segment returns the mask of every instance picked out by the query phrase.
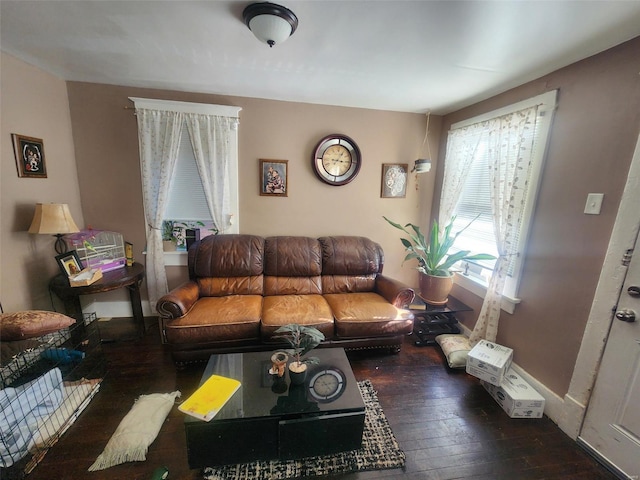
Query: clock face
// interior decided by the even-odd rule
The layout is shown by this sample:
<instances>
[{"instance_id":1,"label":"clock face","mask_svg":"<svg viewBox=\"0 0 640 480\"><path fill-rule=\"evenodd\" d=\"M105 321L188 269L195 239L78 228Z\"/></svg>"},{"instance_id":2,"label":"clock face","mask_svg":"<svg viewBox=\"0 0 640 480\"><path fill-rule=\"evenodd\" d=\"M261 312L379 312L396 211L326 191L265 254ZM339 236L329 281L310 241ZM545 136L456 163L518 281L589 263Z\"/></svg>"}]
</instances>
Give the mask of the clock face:
<instances>
[{"instance_id":1,"label":"clock face","mask_svg":"<svg viewBox=\"0 0 640 480\"><path fill-rule=\"evenodd\" d=\"M346 380L343 373L339 370L335 368L326 368L318 371L312 376L309 382L309 392L312 398L321 403L328 403L333 401L342 395L346 385Z\"/></svg>"},{"instance_id":2,"label":"clock face","mask_svg":"<svg viewBox=\"0 0 640 480\"><path fill-rule=\"evenodd\" d=\"M312 162L315 173L321 180L330 185L337 186L346 184L353 180L359 171L361 163L361 158L359 149L353 140L346 136L338 134L332 134L322 139L318 144L314 152Z\"/></svg>"},{"instance_id":3,"label":"clock face","mask_svg":"<svg viewBox=\"0 0 640 480\"><path fill-rule=\"evenodd\" d=\"M336 144L327 148L322 155L322 164L326 172L330 175L336 177L342 176L350 169L352 162L351 153L347 148L340 144Z\"/></svg>"}]
</instances>

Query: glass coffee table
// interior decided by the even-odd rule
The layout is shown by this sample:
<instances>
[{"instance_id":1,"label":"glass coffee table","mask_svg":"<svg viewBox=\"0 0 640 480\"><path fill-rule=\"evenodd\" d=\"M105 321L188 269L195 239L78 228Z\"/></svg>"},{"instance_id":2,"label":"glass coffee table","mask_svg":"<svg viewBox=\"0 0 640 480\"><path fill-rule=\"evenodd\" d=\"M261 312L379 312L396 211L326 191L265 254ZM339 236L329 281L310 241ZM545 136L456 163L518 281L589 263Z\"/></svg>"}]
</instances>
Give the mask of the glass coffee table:
<instances>
[{"instance_id":1,"label":"glass coffee table","mask_svg":"<svg viewBox=\"0 0 640 480\"><path fill-rule=\"evenodd\" d=\"M189 416L185 416L185 425L189 467L194 468L276 459L282 460L328 454L360 448L364 426L365 408L361 394L343 348L322 348L313 350L309 355L319 357L320 363L311 367L304 385L291 385L287 371L282 379L269 374L271 352L258 352L212 355L204 371L202 383L213 374L234 378L243 383L241 387L209 423Z\"/></svg>"}]
</instances>

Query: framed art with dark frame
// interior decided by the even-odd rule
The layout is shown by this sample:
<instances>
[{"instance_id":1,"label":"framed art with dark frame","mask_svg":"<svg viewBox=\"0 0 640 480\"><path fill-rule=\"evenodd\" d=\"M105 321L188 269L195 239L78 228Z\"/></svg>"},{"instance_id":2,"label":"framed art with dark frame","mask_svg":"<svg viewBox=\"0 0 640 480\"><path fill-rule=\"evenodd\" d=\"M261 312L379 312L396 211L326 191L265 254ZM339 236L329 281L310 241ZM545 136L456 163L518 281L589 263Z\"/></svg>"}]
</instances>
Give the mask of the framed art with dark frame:
<instances>
[{"instance_id":1,"label":"framed art with dark frame","mask_svg":"<svg viewBox=\"0 0 640 480\"><path fill-rule=\"evenodd\" d=\"M45 159L43 144L43 140L18 134L11 134L13 143L14 152L18 174L19 177L34 178L47 178Z\"/></svg>"},{"instance_id":2,"label":"framed art with dark frame","mask_svg":"<svg viewBox=\"0 0 640 480\"><path fill-rule=\"evenodd\" d=\"M73 251L66 252L55 257L62 273L69 276L79 273L84 268L76 250L71 250Z\"/></svg>"},{"instance_id":3,"label":"framed art with dark frame","mask_svg":"<svg viewBox=\"0 0 640 480\"><path fill-rule=\"evenodd\" d=\"M273 196L288 197L288 160L281 160L259 159L260 193L261 196Z\"/></svg>"},{"instance_id":4,"label":"framed art with dark frame","mask_svg":"<svg viewBox=\"0 0 640 480\"><path fill-rule=\"evenodd\" d=\"M408 164L382 164L381 193L381 198L404 198L406 195L407 182L408 176Z\"/></svg>"}]
</instances>

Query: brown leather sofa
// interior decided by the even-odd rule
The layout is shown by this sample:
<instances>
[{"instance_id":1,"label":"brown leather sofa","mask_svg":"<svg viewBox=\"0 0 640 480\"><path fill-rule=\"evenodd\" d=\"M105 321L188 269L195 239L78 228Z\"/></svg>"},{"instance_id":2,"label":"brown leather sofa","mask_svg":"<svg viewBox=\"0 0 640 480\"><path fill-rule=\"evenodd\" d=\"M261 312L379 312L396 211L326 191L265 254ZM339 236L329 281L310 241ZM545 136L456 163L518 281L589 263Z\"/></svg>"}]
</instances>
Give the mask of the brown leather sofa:
<instances>
[{"instance_id":1,"label":"brown leather sofa","mask_svg":"<svg viewBox=\"0 0 640 480\"><path fill-rule=\"evenodd\" d=\"M164 342L171 346L173 359L177 364L205 360L213 353L275 349L279 344L272 337L275 330L285 324L296 323L315 327L324 333L326 339L321 346L340 346L351 349L383 347L399 352L404 336L412 332L413 316L407 308L414 297L414 290L383 275L384 253L378 244L364 237L348 236L314 238L289 236L263 238L259 236L241 234L209 236L193 245L188 252L189 281L171 291L157 302Z\"/></svg>"}]
</instances>

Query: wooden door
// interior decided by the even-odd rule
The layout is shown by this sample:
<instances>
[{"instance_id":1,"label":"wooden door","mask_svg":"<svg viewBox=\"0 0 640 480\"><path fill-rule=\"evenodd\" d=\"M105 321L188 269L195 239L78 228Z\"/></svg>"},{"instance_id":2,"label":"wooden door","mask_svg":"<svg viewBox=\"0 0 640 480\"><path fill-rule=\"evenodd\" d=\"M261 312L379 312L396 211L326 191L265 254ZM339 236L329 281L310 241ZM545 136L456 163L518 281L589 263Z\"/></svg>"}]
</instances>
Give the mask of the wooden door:
<instances>
[{"instance_id":1,"label":"wooden door","mask_svg":"<svg viewBox=\"0 0 640 480\"><path fill-rule=\"evenodd\" d=\"M631 478L640 478L640 247L636 238L635 253L631 258L612 324L594 389L581 432L579 440L599 455L615 469Z\"/></svg>"}]
</instances>

